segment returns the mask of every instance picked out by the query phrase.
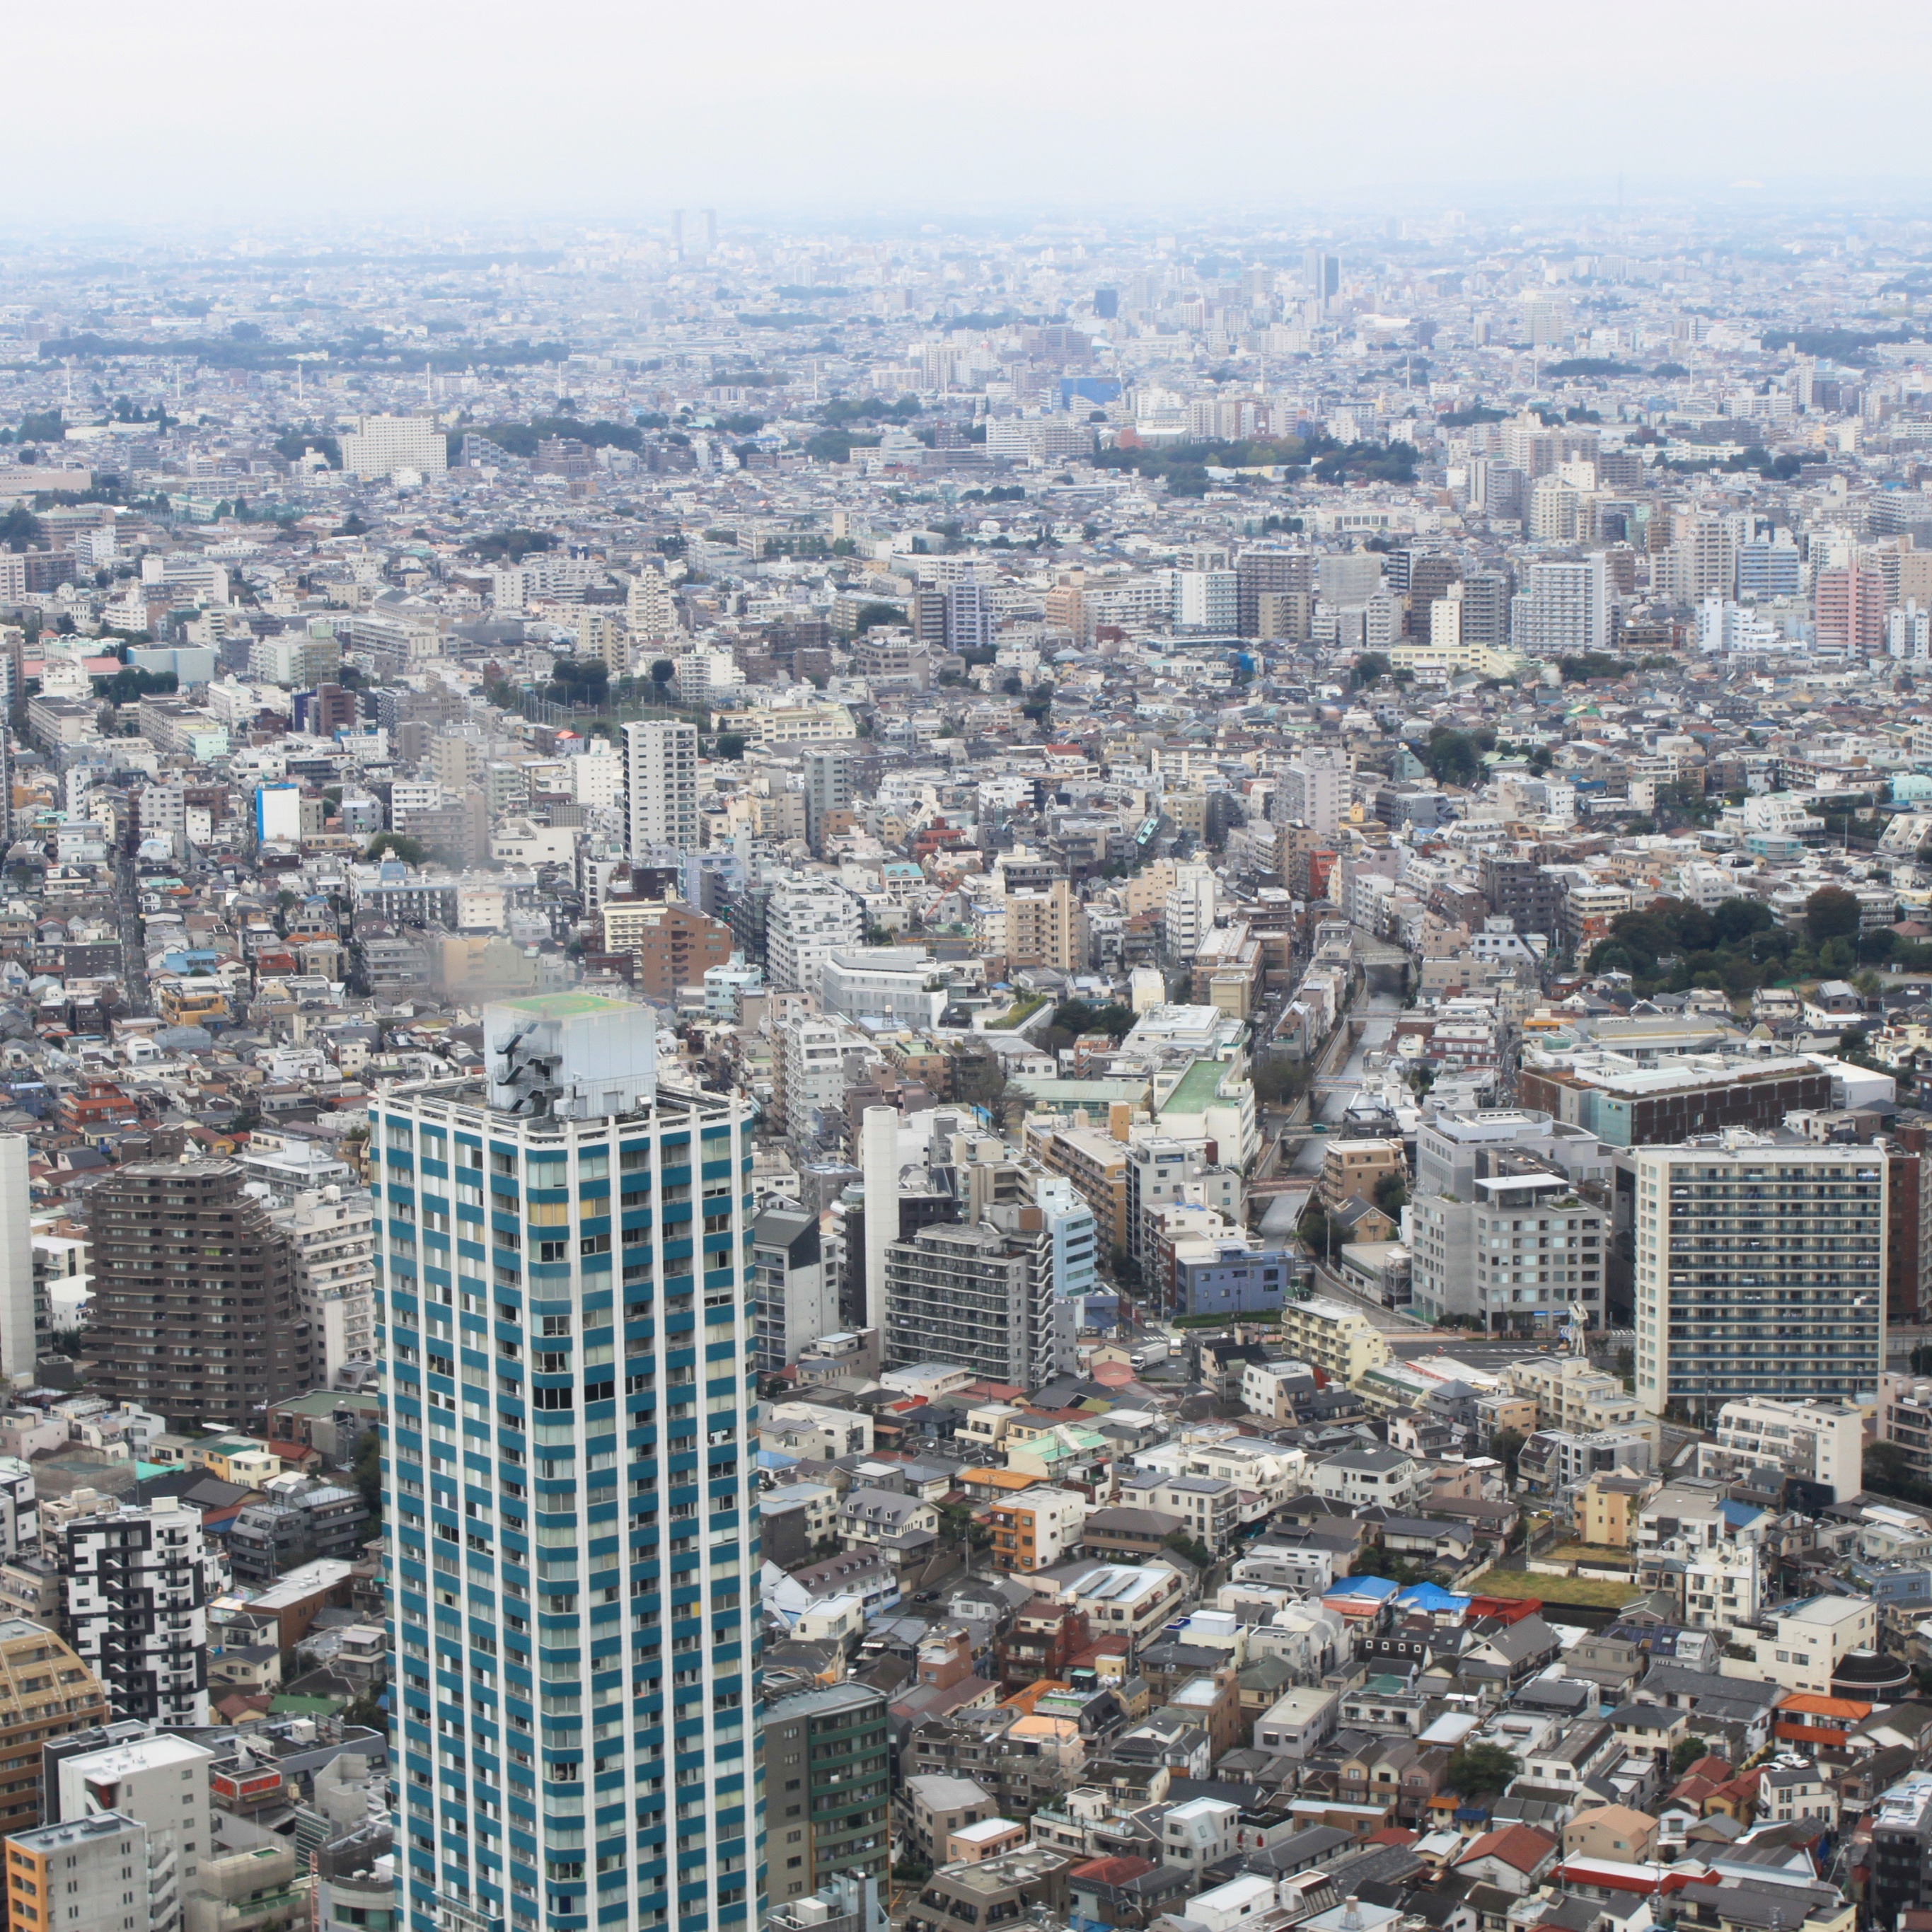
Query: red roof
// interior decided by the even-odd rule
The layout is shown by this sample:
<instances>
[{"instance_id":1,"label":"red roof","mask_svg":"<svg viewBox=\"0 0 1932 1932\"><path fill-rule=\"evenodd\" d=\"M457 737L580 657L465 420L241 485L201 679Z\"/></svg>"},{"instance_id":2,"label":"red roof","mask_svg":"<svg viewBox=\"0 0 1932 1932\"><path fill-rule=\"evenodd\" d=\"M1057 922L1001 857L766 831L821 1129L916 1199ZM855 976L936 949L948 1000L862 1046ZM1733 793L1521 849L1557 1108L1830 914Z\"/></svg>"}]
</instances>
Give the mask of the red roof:
<instances>
[{"instance_id":1,"label":"red roof","mask_svg":"<svg viewBox=\"0 0 1932 1932\"><path fill-rule=\"evenodd\" d=\"M1072 1868L1067 1874L1070 1880L1083 1880L1110 1886L1120 1886L1156 1869L1151 1862L1137 1856L1122 1855L1096 1858Z\"/></svg>"},{"instance_id":2,"label":"red roof","mask_svg":"<svg viewBox=\"0 0 1932 1932\"><path fill-rule=\"evenodd\" d=\"M1471 1843L1467 1850L1455 1862L1459 1866L1474 1862L1486 1856L1492 1856L1515 1869L1527 1874L1535 1870L1558 1850L1556 1840L1525 1824L1514 1824L1483 1834Z\"/></svg>"}]
</instances>

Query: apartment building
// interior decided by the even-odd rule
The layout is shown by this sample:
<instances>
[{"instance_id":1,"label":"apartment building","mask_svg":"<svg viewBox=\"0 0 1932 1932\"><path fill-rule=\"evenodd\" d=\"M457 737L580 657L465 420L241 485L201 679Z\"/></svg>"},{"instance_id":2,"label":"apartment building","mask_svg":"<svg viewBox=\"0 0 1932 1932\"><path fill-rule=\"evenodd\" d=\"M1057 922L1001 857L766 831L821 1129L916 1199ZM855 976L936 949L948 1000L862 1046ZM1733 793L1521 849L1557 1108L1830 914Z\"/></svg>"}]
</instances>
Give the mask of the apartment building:
<instances>
[{"instance_id":1,"label":"apartment building","mask_svg":"<svg viewBox=\"0 0 1932 1932\"><path fill-rule=\"evenodd\" d=\"M887 1706L884 1693L861 1684L844 1684L777 1700L765 1714L764 1744L770 1792L768 1817L769 1897L774 1904L808 1897L839 1875L879 1880L885 1874L890 1839Z\"/></svg>"},{"instance_id":2,"label":"apartment building","mask_svg":"<svg viewBox=\"0 0 1932 1932\"><path fill-rule=\"evenodd\" d=\"M758 1702L748 1667L757 1606L751 1310L743 1268L754 1211L748 1102L657 1079L650 1010L576 992L484 1006L487 1080L423 1080L392 1088L371 1109L372 1136L394 1187L384 1222L380 1288L392 1373L383 1498L394 1572L398 1906L418 1932L483 1921L535 1925L538 1900L566 1920L598 1910L629 1926L674 1922L684 1932L741 1932L755 1922L764 1786ZM434 1700L431 1658L453 1658L494 1700L480 1711ZM507 1743L500 1783L472 1780L471 1757L494 1759ZM624 1794L620 1818L586 1804L593 1787ZM500 1805L526 1822L506 1844L496 1834ZM531 1536L532 1493L546 1528ZM472 1441L496 1453L458 1458Z\"/></svg>"},{"instance_id":3,"label":"apartment building","mask_svg":"<svg viewBox=\"0 0 1932 1932\"><path fill-rule=\"evenodd\" d=\"M1370 1370L1383 1366L1391 1358L1387 1340L1358 1306L1318 1297L1304 1301L1285 1302L1280 1311L1280 1339L1289 1356L1319 1369L1331 1379L1348 1387Z\"/></svg>"},{"instance_id":4,"label":"apartment building","mask_svg":"<svg viewBox=\"0 0 1932 1932\"><path fill-rule=\"evenodd\" d=\"M1076 1492L1037 1484L998 1502L985 1511L982 1519L992 1533L992 1558L994 1568L1006 1574L1022 1574L1043 1569L1079 1555L1082 1548L1082 1530L1089 1506L1086 1498Z\"/></svg>"},{"instance_id":5,"label":"apartment building","mask_svg":"<svg viewBox=\"0 0 1932 1932\"><path fill-rule=\"evenodd\" d=\"M1822 1502L1845 1502L1863 1490L1864 1420L1858 1411L1841 1404L1753 1396L1724 1403L1717 1415L1715 1442L1699 1444L1698 1474L1705 1478L1730 1482L1764 1471L1790 1477L1816 1487Z\"/></svg>"},{"instance_id":6,"label":"apartment building","mask_svg":"<svg viewBox=\"0 0 1932 1932\"><path fill-rule=\"evenodd\" d=\"M1636 1397L1646 1413L1660 1415L1674 1404L1694 1416L1715 1416L1726 1402L1754 1395L1781 1398L1796 1388L1814 1400L1874 1400L1885 1365L1886 1309L1883 1275L1887 1218L1886 1165L1870 1147L1813 1144L1784 1131L1766 1135L1732 1129L1720 1136L1637 1152L1636 1178Z\"/></svg>"}]
</instances>

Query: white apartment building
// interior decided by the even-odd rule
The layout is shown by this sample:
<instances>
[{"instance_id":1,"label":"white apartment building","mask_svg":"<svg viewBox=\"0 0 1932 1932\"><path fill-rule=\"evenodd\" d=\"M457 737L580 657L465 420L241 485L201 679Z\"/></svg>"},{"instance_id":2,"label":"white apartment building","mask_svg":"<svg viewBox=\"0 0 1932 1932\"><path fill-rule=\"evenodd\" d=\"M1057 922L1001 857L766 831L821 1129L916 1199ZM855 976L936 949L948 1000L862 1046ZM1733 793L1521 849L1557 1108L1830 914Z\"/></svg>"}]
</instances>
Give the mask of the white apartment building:
<instances>
[{"instance_id":1,"label":"white apartment building","mask_svg":"<svg viewBox=\"0 0 1932 1932\"><path fill-rule=\"evenodd\" d=\"M331 1186L298 1192L287 1207L272 1210L272 1218L290 1234L298 1304L320 1346L315 1361L324 1388L334 1388L338 1372L346 1363L375 1359L374 1204L368 1192Z\"/></svg>"},{"instance_id":2,"label":"white apartment building","mask_svg":"<svg viewBox=\"0 0 1932 1932\"><path fill-rule=\"evenodd\" d=\"M837 1112L846 1090L845 1055L861 1045L858 1037L842 1021L800 1016L782 1023L773 1054L774 1125L796 1141L812 1140L818 1133L820 1116Z\"/></svg>"},{"instance_id":3,"label":"white apartment building","mask_svg":"<svg viewBox=\"0 0 1932 1932\"><path fill-rule=\"evenodd\" d=\"M1863 1420L1857 1410L1835 1403L1752 1396L1725 1403L1718 1414L1715 1442L1699 1444L1698 1474L1704 1478L1729 1481L1760 1469L1772 1470L1828 1490L1830 1502L1846 1502L1862 1490Z\"/></svg>"},{"instance_id":4,"label":"white apartment building","mask_svg":"<svg viewBox=\"0 0 1932 1932\"><path fill-rule=\"evenodd\" d=\"M1676 1404L1694 1415L1712 1415L1745 1396L1784 1397L1796 1390L1813 1401L1874 1401L1885 1364L1887 1169L1868 1147L1811 1144L1784 1132L1762 1135L1738 1128L1682 1144L1636 1149L1635 1225L1636 1391L1640 1406L1654 1415Z\"/></svg>"},{"instance_id":5,"label":"white apartment building","mask_svg":"<svg viewBox=\"0 0 1932 1932\"><path fill-rule=\"evenodd\" d=\"M1878 1641L1879 1611L1870 1598L1828 1597L1807 1600L1772 1618L1772 1634L1755 1639L1756 1662L1760 1673L1790 1692L1829 1696L1833 1672L1845 1656L1854 1651L1875 1649Z\"/></svg>"},{"instance_id":6,"label":"white apartment building","mask_svg":"<svg viewBox=\"0 0 1932 1932\"><path fill-rule=\"evenodd\" d=\"M1487 1332L1547 1332L1574 1322L1595 1328L1604 1322L1605 1264L1610 1224L1606 1211L1577 1194L1569 1177L1503 1160L1496 1164L1526 1170L1472 1177L1469 1201L1431 1194L1416 1200L1407 1216L1412 1252L1412 1297L1416 1313L1432 1321L1448 1315L1475 1316Z\"/></svg>"},{"instance_id":7,"label":"white apartment building","mask_svg":"<svg viewBox=\"0 0 1932 1932\"><path fill-rule=\"evenodd\" d=\"M844 889L826 880L799 878L776 889L769 903L766 928L766 967L770 984L775 991L801 991L818 996L823 993L823 968L834 953L859 950L863 940L863 915L858 901Z\"/></svg>"},{"instance_id":8,"label":"white apartment building","mask_svg":"<svg viewBox=\"0 0 1932 1932\"><path fill-rule=\"evenodd\" d=\"M686 854L698 850L700 838L697 800L698 733L696 725L681 722L647 719L624 726L624 749L627 855L634 864L649 864L657 854L669 850Z\"/></svg>"},{"instance_id":9,"label":"white apartment building","mask_svg":"<svg viewBox=\"0 0 1932 1932\"><path fill-rule=\"evenodd\" d=\"M1178 570L1171 573L1173 600L1172 621L1178 628L1233 635L1238 626L1238 578L1233 570Z\"/></svg>"},{"instance_id":10,"label":"white apartment building","mask_svg":"<svg viewBox=\"0 0 1932 1932\"><path fill-rule=\"evenodd\" d=\"M186 1738L162 1734L111 1744L58 1760L56 1792L49 1791L50 1805L59 1822L77 1821L94 1814L118 1814L145 1828L147 1854L147 1920L149 1932L180 1932L185 1921L185 1904L203 1863L214 1852L207 1765L216 1754Z\"/></svg>"},{"instance_id":11,"label":"white apartment building","mask_svg":"<svg viewBox=\"0 0 1932 1932\"><path fill-rule=\"evenodd\" d=\"M640 639L657 639L670 637L677 628L675 600L670 584L662 572L647 567L632 580L626 592L625 613L626 624L633 635Z\"/></svg>"},{"instance_id":12,"label":"white apartment building","mask_svg":"<svg viewBox=\"0 0 1932 1932\"><path fill-rule=\"evenodd\" d=\"M830 952L820 966L820 996L824 1010L851 1018L882 1018L899 1025L922 1029L936 1025L945 1010L948 998L936 962L922 946L878 946Z\"/></svg>"},{"instance_id":13,"label":"white apartment building","mask_svg":"<svg viewBox=\"0 0 1932 1932\"><path fill-rule=\"evenodd\" d=\"M340 438L344 471L362 479L389 477L399 470L412 470L424 475L442 473L448 470L446 434L433 416L364 415L357 417L355 428Z\"/></svg>"},{"instance_id":14,"label":"white apartment building","mask_svg":"<svg viewBox=\"0 0 1932 1932\"><path fill-rule=\"evenodd\" d=\"M620 804L624 796L626 760L604 738L592 737L582 753L566 758L562 764L562 773L574 800L581 806L607 808Z\"/></svg>"},{"instance_id":15,"label":"white apartment building","mask_svg":"<svg viewBox=\"0 0 1932 1932\"><path fill-rule=\"evenodd\" d=\"M1607 650L1610 641L1612 601L1606 560L1600 552L1579 561L1539 560L1530 566L1526 587L1514 600L1511 636L1519 649L1533 656L1562 656Z\"/></svg>"},{"instance_id":16,"label":"white apartment building","mask_svg":"<svg viewBox=\"0 0 1932 1932\"><path fill-rule=\"evenodd\" d=\"M1338 748L1309 747L1283 770L1276 796L1275 822L1306 825L1319 837L1327 838L1336 836L1352 797L1352 782L1346 754Z\"/></svg>"},{"instance_id":17,"label":"white apartment building","mask_svg":"<svg viewBox=\"0 0 1932 1932\"><path fill-rule=\"evenodd\" d=\"M22 1932L68 1932L70 1927L86 1928L86 1932L148 1932L164 1922L152 1913L149 1890L148 1834L143 1824L117 1812L107 1810L8 1835L6 1846L13 1896L12 1923Z\"/></svg>"}]
</instances>

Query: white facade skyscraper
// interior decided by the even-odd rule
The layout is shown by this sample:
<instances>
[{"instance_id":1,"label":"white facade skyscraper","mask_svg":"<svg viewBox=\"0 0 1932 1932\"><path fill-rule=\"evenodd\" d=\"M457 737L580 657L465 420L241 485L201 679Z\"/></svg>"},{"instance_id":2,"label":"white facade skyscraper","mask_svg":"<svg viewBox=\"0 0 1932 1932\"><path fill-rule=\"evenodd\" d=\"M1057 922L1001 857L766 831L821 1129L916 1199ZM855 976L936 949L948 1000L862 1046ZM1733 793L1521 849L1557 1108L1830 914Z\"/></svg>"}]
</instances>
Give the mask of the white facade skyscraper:
<instances>
[{"instance_id":1,"label":"white facade skyscraper","mask_svg":"<svg viewBox=\"0 0 1932 1932\"><path fill-rule=\"evenodd\" d=\"M757 1694L758 1578L748 1268L752 1217L748 1106L741 1098L658 1085L649 1010L584 994L559 994L485 1008L484 1080L425 1081L386 1093L371 1121L382 1196L380 1290L391 1423L384 1469L397 1672L398 1858L412 1932L446 1932L451 1922L515 1932L574 1932L597 1925L748 1932L761 1916L763 1829Z\"/></svg>"},{"instance_id":2,"label":"white facade skyscraper","mask_svg":"<svg viewBox=\"0 0 1932 1932\"><path fill-rule=\"evenodd\" d=\"M670 850L688 854L699 848L699 826L697 796L698 732L694 724L675 721L651 720L628 723L624 728L627 856L634 865L650 863L654 855Z\"/></svg>"},{"instance_id":3,"label":"white facade skyscraper","mask_svg":"<svg viewBox=\"0 0 1932 1932\"><path fill-rule=\"evenodd\" d=\"M1726 1403L1753 1396L1852 1401L1874 1399L1885 1363L1887 1162L1868 1146L1813 1144L1794 1134L1730 1129L1713 1137L1636 1149L1635 1394L1643 1409L1656 1415L1675 1406L1709 1422Z\"/></svg>"},{"instance_id":4,"label":"white facade skyscraper","mask_svg":"<svg viewBox=\"0 0 1932 1932\"><path fill-rule=\"evenodd\" d=\"M1598 553L1577 561L1538 561L1531 566L1526 587L1516 598L1512 628L1519 648L1532 656L1562 656L1607 650L1611 640L1612 597L1608 567L1603 554Z\"/></svg>"}]
</instances>

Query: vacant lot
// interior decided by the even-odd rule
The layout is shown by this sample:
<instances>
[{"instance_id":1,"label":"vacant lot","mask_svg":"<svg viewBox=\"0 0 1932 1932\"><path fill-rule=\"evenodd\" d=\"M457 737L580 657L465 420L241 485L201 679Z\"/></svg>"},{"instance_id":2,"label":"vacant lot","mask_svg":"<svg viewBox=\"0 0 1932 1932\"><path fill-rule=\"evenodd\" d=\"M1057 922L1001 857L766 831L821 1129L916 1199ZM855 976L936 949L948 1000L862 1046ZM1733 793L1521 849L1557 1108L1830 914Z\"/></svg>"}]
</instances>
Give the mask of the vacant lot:
<instances>
[{"instance_id":1,"label":"vacant lot","mask_svg":"<svg viewBox=\"0 0 1932 1932\"><path fill-rule=\"evenodd\" d=\"M1552 1601L1616 1609L1641 1594L1633 1583L1577 1577L1540 1575L1520 1570L1492 1569L1479 1575L1464 1587L1469 1594L1508 1598L1535 1598Z\"/></svg>"}]
</instances>

